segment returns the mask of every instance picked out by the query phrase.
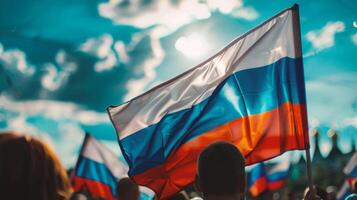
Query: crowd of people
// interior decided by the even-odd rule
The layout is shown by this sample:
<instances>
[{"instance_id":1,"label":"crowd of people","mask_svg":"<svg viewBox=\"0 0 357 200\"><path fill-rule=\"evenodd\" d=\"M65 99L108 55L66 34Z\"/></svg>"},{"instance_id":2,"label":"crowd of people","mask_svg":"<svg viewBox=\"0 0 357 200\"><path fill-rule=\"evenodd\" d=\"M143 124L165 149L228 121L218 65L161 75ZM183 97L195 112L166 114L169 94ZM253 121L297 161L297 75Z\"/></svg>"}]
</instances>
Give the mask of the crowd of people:
<instances>
[{"instance_id":1,"label":"crowd of people","mask_svg":"<svg viewBox=\"0 0 357 200\"><path fill-rule=\"evenodd\" d=\"M8 132L6 133L0 133L0 199L9 200L71 200L85 200L104 199L99 197L92 197L87 191L73 192L71 188L71 184L65 169L52 149L45 143L33 137ZM224 142L217 142L208 146L199 156L196 179L194 186L196 195L190 199L221 200L240 200L245 199L247 187L246 182L245 162L244 158L240 152L234 145ZM139 200L139 187L129 178L124 178L119 180L117 187L117 198L120 200ZM316 186L314 191L306 190L304 199L329 199L326 191ZM184 190L171 197L170 200L184 200L190 198ZM356 183L354 189L354 194L350 195L347 199L357 199Z\"/></svg>"}]
</instances>

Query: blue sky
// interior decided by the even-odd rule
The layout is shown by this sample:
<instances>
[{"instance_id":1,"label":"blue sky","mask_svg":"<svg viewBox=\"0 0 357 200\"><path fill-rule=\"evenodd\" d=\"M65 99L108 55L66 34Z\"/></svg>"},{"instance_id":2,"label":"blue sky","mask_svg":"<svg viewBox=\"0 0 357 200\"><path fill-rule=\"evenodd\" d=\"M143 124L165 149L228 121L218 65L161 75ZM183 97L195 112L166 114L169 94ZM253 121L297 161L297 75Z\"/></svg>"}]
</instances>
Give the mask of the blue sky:
<instances>
[{"instance_id":1,"label":"blue sky","mask_svg":"<svg viewBox=\"0 0 357 200\"><path fill-rule=\"evenodd\" d=\"M241 0L209 0L205 1L193 0L132 1L116 0L81 0L23 1L1 0L0 6L0 129L22 131L42 138L53 145L66 166L73 166L85 131L104 141L108 146L117 151L116 136L105 111L107 106L119 104L192 67L225 46L230 41L266 20L278 12L296 3L300 5L301 26L310 128L317 127L321 132L321 151L326 154L331 147L327 134L328 128L335 128L340 134L339 145L345 153L350 150L351 140L357 141L357 5L351 0L334 1L330 0L310 1L306 0L296 1L278 0L273 2L266 0L245 1Z\"/></svg>"}]
</instances>

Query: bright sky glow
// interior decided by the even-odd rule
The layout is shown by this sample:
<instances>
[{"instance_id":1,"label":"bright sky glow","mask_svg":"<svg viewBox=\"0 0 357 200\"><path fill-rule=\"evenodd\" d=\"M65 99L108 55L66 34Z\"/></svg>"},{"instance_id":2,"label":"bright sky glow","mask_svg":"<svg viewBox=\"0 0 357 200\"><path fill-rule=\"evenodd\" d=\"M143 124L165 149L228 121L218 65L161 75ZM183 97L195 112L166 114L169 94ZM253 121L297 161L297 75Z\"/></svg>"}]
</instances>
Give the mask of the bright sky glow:
<instances>
[{"instance_id":1,"label":"bright sky glow","mask_svg":"<svg viewBox=\"0 0 357 200\"><path fill-rule=\"evenodd\" d=\"M204 36L197 33L193 33L187 36L183 36L177 39L175 44L175 48L187 57L190 58L196 58L200 57L205 54L205 53L208 48L208 44Z\"/></svg>"}]
</instances>

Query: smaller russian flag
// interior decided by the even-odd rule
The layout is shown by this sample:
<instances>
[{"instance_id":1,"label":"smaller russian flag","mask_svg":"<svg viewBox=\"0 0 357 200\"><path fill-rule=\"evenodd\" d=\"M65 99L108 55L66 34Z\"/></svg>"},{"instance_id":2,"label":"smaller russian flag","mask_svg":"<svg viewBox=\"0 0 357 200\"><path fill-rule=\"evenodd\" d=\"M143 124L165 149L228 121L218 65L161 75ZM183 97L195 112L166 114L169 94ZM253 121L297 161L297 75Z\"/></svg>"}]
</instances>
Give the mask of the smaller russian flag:
<instances>
[{"instance_id":1,"label":"smaller russian flag","mask_svg":"<svg viewBox=\"0 0 357 200\"><path fill-rule=\"evenodd\" d=\"M350 160L344 169L344 172L347 176L347 180L351 188L356 183L357 179L357 152L355 152Z\"/></svg>"},{"instance_id":2,"label":"smaller russian flag","mask_svg":"<svg viewBox=\"0 0 357 200\"><path fill-rule=\"evenodd\" d=\"M285 184L287 179L288 179L290 166L290 162L286 161L284 161L279 163L278 163L271 168L267 170L267 173L268 187L270 191L275 191L282 188Z\"/></svg>"},{"instance_id":3,"label":"smaller russian flag","mask_svg":"<svg viewBox=\"0 0 357 200\"><path fill-rule=\"evenodd\" d=\"M258 196L268 189L268 183L266 175L264 163L259 163L253 167L249 173L248 178L248 186L250 194L254 197L256 197Z\"/></svg>"},{"instance_id":4,"label":"smaller russian flag","mask_svg":"<svg viewBox=\"0 0 357 200\"><path fill-rule=\"evenodd\" d=\"M127 176L128 167L124 163L120 162L116 155L104 145L88 134L86 134L79 157L71 178L73 188L75 192L84 190L89 192L93 196L100 197L104 198L108 200L116 200L116 189L117 181L121 178Z\"/></svg>"}]
</instances>

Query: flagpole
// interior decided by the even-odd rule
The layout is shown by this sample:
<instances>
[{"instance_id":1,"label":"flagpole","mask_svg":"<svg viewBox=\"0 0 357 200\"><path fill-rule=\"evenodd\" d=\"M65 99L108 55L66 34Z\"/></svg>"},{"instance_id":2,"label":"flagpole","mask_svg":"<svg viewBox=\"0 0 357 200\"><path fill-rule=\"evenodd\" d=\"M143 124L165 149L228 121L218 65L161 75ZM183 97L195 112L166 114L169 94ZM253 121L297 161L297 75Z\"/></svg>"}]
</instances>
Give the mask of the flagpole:
<instances>
[{"instance_id":1,"label":"flagpole","mask_svg":"<svg viewBox=\"0 0 357 200\"><path fill-rule=\"evenodd\" d=\"M313 192L312 193L312 196L315 196L315 191L313 186L313 182L312 173L311 163L310 148L306 148L305 150L306 156L306 166L308 179L309 187L309 191Z\"/></svg>"},{"instance_id":2,"label":"flagpole","mask_svg":"<svg viewBox=\"0 0 357 200\"><path fill-rule=\"evenodd\" d=\"M294 38L295 46L294 44L296 53L302 57L301 37L300 24L299 8L298 4L294 4L292 8L293 12L293 21L294 33L292 33L296 36ZM315 195L315 190L313 184L313 180L312 173L310 148L309 144L305 144L306 164L307 175L308 181L308 185L311 196L314 197ZM308 127L307 118L306 121L306 128L307 134L304 134L306 138L305 137L305 142L309 141L308 140Z\"/></svg>"}]
</instances>

